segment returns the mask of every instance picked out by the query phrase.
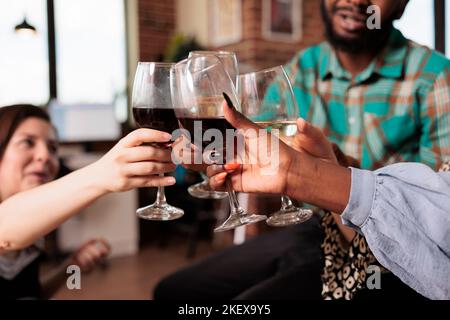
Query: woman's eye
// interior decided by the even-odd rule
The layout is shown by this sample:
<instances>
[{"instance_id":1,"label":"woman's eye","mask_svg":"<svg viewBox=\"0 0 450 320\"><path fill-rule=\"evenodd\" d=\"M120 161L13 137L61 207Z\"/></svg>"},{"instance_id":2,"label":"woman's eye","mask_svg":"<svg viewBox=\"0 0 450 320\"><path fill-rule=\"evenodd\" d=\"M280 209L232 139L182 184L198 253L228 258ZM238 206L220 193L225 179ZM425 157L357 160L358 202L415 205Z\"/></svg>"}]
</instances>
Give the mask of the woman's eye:
<instances>
[{"instance_id":1,"label":"woman's eye","mask_svg":"<svg viewBox=\"0 0 450 320\"><path fill-rule=\"evenodd\" d=\"M55 154L58 152L58 146L53 144L50 144L48 147L48 148L50 152L50 153Z\"/></svg>"},{"instance_id":2,"label":"woman's eye","mask_svg":"<svg viewBox=\"0 0 450 320\"><path fill-rule=\"evenodd\" d=\"M34 145L34 141L31 139L25 139L21 141L21 145L22 144L28 147L33 147Z\"/></svg>"}]
</instances>

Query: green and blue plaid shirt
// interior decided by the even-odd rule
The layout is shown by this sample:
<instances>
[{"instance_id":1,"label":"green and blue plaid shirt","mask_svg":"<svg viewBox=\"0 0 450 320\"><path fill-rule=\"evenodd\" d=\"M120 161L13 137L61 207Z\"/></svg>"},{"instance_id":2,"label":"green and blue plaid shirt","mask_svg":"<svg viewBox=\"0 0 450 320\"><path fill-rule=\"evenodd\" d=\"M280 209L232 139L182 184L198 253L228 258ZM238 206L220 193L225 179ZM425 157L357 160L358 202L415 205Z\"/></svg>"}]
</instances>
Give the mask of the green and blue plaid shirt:
<instances>
[{"instance_id":1,"label":"green and blue plaid shirt","mask_svg":"<svg viewBox=\"0 0 450 320\"><path fill-rule=\"evenodd\" d=\"M359 160L363 169L375 169L395 162L421 162L438 169L443 160L450 159L450 61L440 54L406 39L399 31L394 29L386 46L378 57L361 73L353 79L350 73L343 69L330 45L326 42L307 49L294 58L285 68L292 82L301 116L315 125L321 127L330 140L338 145L344 153Z\"/></svg>"}]
</instances>

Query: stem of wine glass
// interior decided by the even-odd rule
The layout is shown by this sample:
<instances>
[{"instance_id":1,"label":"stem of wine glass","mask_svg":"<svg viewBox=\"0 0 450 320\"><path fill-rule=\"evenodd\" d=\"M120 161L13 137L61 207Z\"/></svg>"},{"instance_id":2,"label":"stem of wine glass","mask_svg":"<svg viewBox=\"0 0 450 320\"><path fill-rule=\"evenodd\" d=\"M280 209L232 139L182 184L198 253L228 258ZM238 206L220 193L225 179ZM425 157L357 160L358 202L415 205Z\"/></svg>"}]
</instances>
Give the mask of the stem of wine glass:
<instances>
[{"instance_id":1,"label":"stem of wine glass","mask_svg":"<svg viewBox=\"0 0 450 320\"><path fill-rule=\"evenodd\" d=\"M156 204L160 205L165 204L166 204L165 190L163 186L159 186L157 190ZM164 177L164 175L163 173L158 175L161 177Z\"/></svg>"},{"instance_id":2,"label":"stem of wine glass","mask_svg":"<svg viewBox=\"0 0 450 320\"><path fill-rule=\"evenodd\" d=\"M233 188L231 183L230 178L226 178L226 189L229 197L231 212L233 214L242 212L243 210L240 206L235 192Z\"/></svg>"},{"instance_id":3,"label":"stem of wine glass","mask_svg":"<svg viewBox=\"0 0 450 320\"><path fill-rule=\"evenodd\" d=\"M202 176L203 181L209 181L209 179L206 174L202 171L200 173L201 178Z\"/></svg>"},{"instance_id":4,"label":"stem of wine glass","mask_svg":"<svg viewBox=\"0 0 450 320\"><path fill-rule=\"evenodd\" d=\"M293 206L293 204L291 200L288 196L283 195L281 198L281 210L284 211L288 208Z\"/></svg>"}]
</instances>

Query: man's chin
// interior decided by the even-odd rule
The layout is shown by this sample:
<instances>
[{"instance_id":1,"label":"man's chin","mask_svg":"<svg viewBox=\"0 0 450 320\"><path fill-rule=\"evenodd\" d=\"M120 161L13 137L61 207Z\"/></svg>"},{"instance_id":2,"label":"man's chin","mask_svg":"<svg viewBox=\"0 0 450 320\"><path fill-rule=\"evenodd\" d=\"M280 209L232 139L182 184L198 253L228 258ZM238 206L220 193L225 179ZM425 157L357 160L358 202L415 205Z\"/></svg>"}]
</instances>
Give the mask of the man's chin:
<instances>
[{"instance_id":1,"label":"man's chin","mask_svg":"<svg viewBox=\"0 0 450 320\"><path fill-rule=\"evenodd\" d=\"M346 52L353 53L358 53L364 51L365 47L363 43L364 40L359 36L349 37L337 37L336 35L333 37L328 39L332 45L335 49L339 49Z\"/></svg>"},{"instance_id":2,"label":"man's chin","mask_svg":"<svg viewBox=\"0 0 450 320\"><path fill-rule=\"evenodd\" d=\"M347 33L342 32L338 33L336 31L335 36L336 34L335 38L338 39L339 39L340 42L351 44L352 43L359 43L363 40L364 36L363 34Z\"/></svg>"}]
</instances>

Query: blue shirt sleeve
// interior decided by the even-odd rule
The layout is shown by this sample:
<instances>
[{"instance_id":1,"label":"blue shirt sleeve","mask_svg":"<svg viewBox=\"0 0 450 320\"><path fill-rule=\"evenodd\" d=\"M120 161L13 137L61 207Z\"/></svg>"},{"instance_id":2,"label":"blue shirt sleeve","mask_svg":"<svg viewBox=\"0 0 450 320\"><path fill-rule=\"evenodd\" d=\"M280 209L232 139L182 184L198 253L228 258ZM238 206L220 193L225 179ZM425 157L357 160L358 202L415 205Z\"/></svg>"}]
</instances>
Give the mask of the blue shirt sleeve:
<instances>
[{"instance_id":1,"label":"blue shirt sleeve","mask_svg":"<svg viewBox=\"0 0 450 320\"><path fill-rule=\"evenodd\" d=\"M371 250L379 262L401 279L405 283L421 294L432 299L450 299L450 172L436 173L425 165L416 163L399 163L374 172L356 169L352 169L352 182L349 202L342 216L343 223L352 227L364 235Z\"/></svg>"}]
</instances>

